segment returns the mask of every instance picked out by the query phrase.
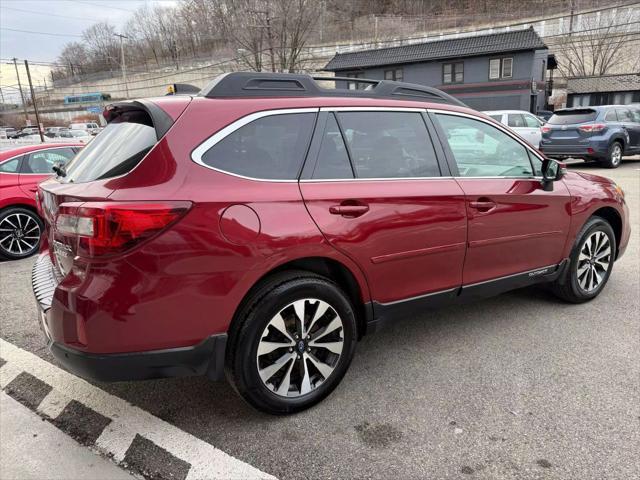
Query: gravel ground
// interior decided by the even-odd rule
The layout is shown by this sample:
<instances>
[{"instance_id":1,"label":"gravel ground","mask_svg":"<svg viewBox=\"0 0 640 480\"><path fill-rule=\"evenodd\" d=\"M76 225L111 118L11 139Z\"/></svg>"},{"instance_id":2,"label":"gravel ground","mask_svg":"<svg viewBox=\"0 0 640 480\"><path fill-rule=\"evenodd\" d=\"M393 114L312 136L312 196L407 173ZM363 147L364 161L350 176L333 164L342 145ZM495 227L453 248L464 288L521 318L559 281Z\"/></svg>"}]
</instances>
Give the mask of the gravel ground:
<instances>
[{"instance_id":1,"label":"gravel ground","mask_svg":"<svg viewBox=\"0 0 640 480\"><path fill-rule=\"evenodd\" d=\"M201 378L178 379L99 385L240 459L281 478L444 478L531 479L543 478L618 479L638 478L640 467L640 270L639 258L640 206L640 161L626 161L616 171L579 163L570 167L610 177L624 188L631 211L632 237L625 256L616 264L610 282L597 300L580 306L563 304L540 288L523 289L481 302L432 312L396 324L360 342L351 369L337 390L321 404L307 412L287 417L264 416L245 405L225 382L213 383ZM43 344L30 287L29 273L33 260L0 263L0 337L53 362Z\"/></svg>"}]
</instances>

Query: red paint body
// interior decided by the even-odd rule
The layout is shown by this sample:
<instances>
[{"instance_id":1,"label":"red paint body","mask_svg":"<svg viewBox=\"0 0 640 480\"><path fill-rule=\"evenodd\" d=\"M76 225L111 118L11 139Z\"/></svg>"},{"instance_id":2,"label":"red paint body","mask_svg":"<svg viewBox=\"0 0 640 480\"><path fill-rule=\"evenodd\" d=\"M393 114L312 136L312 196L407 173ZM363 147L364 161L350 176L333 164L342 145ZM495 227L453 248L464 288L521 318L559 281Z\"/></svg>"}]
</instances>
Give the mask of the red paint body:
<instances>
[{"instance_id":1,"label":"red paint body","mask_svg":"<svg viewBox=\"0 0 640 480\"><path fill-rule=\"evenodd\" d=\"M84 352L105 353L137 352L194 345L213 334L227 332L240 302L259 280L290 261L319 257L342 265L355 278L361 303L389 303L555 264L567 257L579 230L589 216L602 207L611 207L623 220L618 249L623 252L629 237L627 208L608 180L569 174L546 193L538 180L479 179L446 178L387 181L370 180L281 182L248 180L206 168L190 160L193 149L217 131L249 113L269 109L337 106L438 108L477 114L469 109L421 102L351 98L206 99L205 97L153 99L177 122L138 166L125 176L83 184L62 184L52 179L41 185L59 204L71 201L190 201L193 205L184 217L165 231L123 255L100 261L75 260L57 287L46 321L53 340ZM331 214L331 207L367 204L370 210L356 218ZM491 198L497 205L487 213L472 209L469 203ZM46 255L56 235L49 229L49 241L43 243L42 252Z\"/></svg>"},{"instance_id":2,"label":"red paint body","mask_svg":"<svg viewBox=\"0 0 640 480\"><path fill-rule=\"evenodd\" d=\"M49 175L10 173L0 173L0 210L12 206L18 206L29 207L35 210L36 206L35 198L38 184L49 177ZM76 147L80 148L84 146L83 144L64 143L57 144L44 144L19 147L0 152L0 163L18 156L40 150L44 150L63 147Z\"/></svg>"}]
</instances>

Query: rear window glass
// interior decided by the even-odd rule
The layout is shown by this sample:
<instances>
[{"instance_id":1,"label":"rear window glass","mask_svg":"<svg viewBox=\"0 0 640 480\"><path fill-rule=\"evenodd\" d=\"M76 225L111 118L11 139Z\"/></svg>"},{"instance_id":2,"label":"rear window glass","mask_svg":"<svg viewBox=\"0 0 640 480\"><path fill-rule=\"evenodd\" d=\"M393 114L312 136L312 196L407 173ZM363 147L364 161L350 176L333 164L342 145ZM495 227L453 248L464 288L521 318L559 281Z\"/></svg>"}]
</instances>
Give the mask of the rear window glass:
<instances>
[{"instance_id":1,"label":"rear window glass","mask_svg":"<svg viewBox=\"0 0 640 480\"><path fill-rule=\"evenodd\" d=\"M305 156L315 121L316 113L295 113L291 114L276 114L260 118L234 131L214 145L202 155L202 162L211 167L230 173L252 178L276 180L292 180L297 178Z\"/></svg>"},{"instance_id":2,"label":"rear window glass","mask_svg":"<svg viewBox=\"0 0 640 480\"><path fill-rule=\"evenodd\" d=\"M404 112L340 112L338 116L349 149L357 178L397 178L420 177L439 177L440 172L435 153L428 131L420 113Z\"/></svg>"},{"instance_id":3,"label":"rear window glass","mask_svg":"<svg viewBox=\"0 0 640 480\"><path fill-rule=\"evenodd\" d=\"M129 122L109 123L104 130L82 149L68 165L66 169L67 176L60 180L67 182L85 182L109 178L125 174L134 168L157 142L157 136L154 128L145 124Z\"/></svg>"},{"instance_id":4,"label":"rear window glass","mask_svg":"<svg viewBox=\"0 0 640 480\"><path fill-rule=\"evenodd\" d=\"M597 111L592 109L580 109L582 110L560 111L556 112L549 120L548 124L559 125L576 124L580 123L591 122L595 120L597 116Z\"/></svg>"}]
</instances>

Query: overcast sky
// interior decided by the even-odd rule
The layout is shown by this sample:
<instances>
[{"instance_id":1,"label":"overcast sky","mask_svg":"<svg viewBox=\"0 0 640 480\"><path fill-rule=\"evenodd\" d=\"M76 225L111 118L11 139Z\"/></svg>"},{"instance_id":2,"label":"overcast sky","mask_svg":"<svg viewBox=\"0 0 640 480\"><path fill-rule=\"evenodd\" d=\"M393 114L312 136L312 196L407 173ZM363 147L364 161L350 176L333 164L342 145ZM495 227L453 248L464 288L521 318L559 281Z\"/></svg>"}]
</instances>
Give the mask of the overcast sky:
<instances>
[{"instance_id":1,"label":"overcast sky","mask_svg":"<svg viewBox=\"0 0 640 480\"><path fill-rule=\"evenodd\" d=\"M66 42L78 40L83 30L100 21L108 21L118 29L123 26L134 10L146 4L155 4L168 5L176 4L178 0L0 0L0 86L8 87L16 83L14 67L6 62L16 56L21 62L25 59L34 62L54 62ZM43 66L39 67L34 64L34 82L42 81L48 72L47 68ZM23 81L23 68L22 64L20 76Z\"/></svg>"}]
</instances>

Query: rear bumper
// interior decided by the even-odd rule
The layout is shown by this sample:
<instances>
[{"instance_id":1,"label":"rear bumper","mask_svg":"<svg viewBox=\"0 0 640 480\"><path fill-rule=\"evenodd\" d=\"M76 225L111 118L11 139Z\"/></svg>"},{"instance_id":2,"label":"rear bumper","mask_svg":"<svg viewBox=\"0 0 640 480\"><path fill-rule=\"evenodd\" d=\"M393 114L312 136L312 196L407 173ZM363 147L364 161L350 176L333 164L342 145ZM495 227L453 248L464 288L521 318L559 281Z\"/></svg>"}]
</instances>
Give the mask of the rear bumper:
<instances>
[{"instance_id":1,"label":"rear bumper","mask_svg":"<svg viewBox=\"0 0 640 480\"><path fill-rule=\"evenodd\" d=\"M539 149L546 155L551 157L564 158L574 157L581 158L597 158L606 156L608 149L608 142L593 141L577 144L554 144L553 141L542 139Z\"/></svg>"},{"instance_id":2,"label":"rear bumper","mask_svg":"<svg viewBox=\"0 0 640 480\"><path fill-rule=\"evenodd\" d=\"M139 380L158 378L205 375L215 380L221 379L223 375L227 335L223 333L210 336L196 345L184 347L124 353L92 353L79 350L55 340L51 330L56 328L54 311L56 303L53 298L59 281L52 266L51 260L47 254L42 254L37 258L32 271L32 287L37 302L39 323L52 354L65 368L83 377L104 382Z\"/></svg>"},{"instance_id":3,"label":"rear bumper","mask_svg":"<svg viewBox=\"0 0 640 480\"><path fill-rule=\"evenodd\" d=\"M217 380L223 378L224 358L227 337L226 333L212 336L195 346L153 351L119 354L92 354L79 351L54 342L49 342L49 348L56 359L66 368L82 377L104 382L139 380L174 377L207 375L211 379Z\"/></svg>"}]
</instances>

